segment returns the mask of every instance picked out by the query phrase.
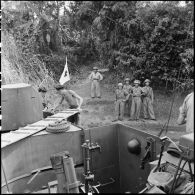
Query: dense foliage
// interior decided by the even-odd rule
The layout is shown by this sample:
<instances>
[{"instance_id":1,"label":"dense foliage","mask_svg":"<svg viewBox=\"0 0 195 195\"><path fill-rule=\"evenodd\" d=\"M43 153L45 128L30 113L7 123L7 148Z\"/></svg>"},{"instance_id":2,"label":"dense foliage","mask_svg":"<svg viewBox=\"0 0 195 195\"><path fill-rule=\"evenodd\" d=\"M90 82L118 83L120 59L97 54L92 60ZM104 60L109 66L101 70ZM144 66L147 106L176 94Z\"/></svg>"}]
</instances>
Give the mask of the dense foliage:
<instances>
[{"instance_id":1,"label":"dense foliage","mask_svg":"<svg viewBox=\"0 0 195 195\"><path fill-rule=\"evenodd\" d=\"M166 87L176 82L179 84L182 83L188 83L188 79L193 77L193 12L193 2L187 2L186 6L179 6L179 1L171 2L167 2L156 3L152 2L120 1L111 1L97 2L84 2L80 4L75 4L76 9L77 22L83 30L86 29L90 29L95 36L94 41L99 54L100 61L106 66L115 71L120 78L123 78L128 75L141 80L147 77L155 81L154 83L165 85Z\"/></svg>"},{"instance_id":2,"label":"dense foliage","mask_svg":"<svg viewBox=\"0 0 195 195\"><path fill-rule=\"evenodd\" d=\"M159 85L169 88L174 88L173 84L177 83L183 90L187 86L193 77L193 59L194 55L193 42L193 30L194 24L193 1L186 1L186 6L180 6L180 1L164 1L156 3L149 1L71 1L68 9L64 1L25 1L13 2L7 1L3 3L2 16L2 31L14 37L15 44L20 50L22 59L27 61L32 66L23 66L26 72L30 71L29 67L37 68L36 64L44 64L47 69L55 74L55 80L58 80L63 68L65 61L65 57L68 56L69 67L72 73L79 70L84 65L97 61L101 62L102 66L110 69L118 78L122 79L126 76L130 76L132 79L137 78L141 80L149 78ZM33 66L30 60L35 60Z\"/></svg>"}]
</instances>

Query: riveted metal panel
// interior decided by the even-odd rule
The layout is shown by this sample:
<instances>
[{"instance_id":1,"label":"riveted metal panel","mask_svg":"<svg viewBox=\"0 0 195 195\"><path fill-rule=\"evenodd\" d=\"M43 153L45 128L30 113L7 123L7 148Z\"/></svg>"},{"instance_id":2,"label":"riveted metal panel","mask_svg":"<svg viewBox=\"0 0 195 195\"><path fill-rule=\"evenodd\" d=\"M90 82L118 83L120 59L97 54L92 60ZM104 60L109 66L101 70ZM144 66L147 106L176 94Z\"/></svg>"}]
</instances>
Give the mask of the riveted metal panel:
<instances>
[{"instance_id":1,"label":"riveted metal panel","mask_svg":"<svg viewBox=\"0 0 195 195\"><path fill-rule=\"evenodd\" d=\"M73 130L65 133L53 134L43 131L6 147L2 148L2 157L8 181L25 174L29 174L33 170L50 165L50 155L61 152L66 150L70 152L71 157L73 157L75 165L83 162L82 150L81 145L83 142L82 137L84 132L85 139L91 140L92 143L96 144L96 141L101 147L101 153L98 149L93 152L91 157L92 161L92 165L91 170L95 177L93 184L97 185L99 181L102 184L109 183L108 185L98 188L101 192L109 193L126 192L128 191L136 193L140 191L145 187L145 183L150 170L148 163L143 171L139 167L142 158L145 153L146 138L151 137L155 139L156 143L156 152L159 153L160 145L158 137L130 127L120 124L114 124L108 126L93 128L82 131L82 130L74 126ZM132 138L137 138L141 143L141 154L137 156L128 152L127 145ZM39 182L45 179L45 182L54 180L53 174L50 175L45 173L45 175L41 173L33 183L28 186L32 189L40 189L44 182ZM14 188L18 192L22 192L26 186L25 181L21 179L10 184L10 188ZM84 177L82 176L83 166L79 173L79 180L84 181ZM113 179L114 179L115 183L110 183ZM16 183L20 183L20 185L16 185Z\"/></svg>"},{"instance_id":2,"label":"riveted metal panel","mask_svg":"<svg viewBox=\"0 0 195 195\"><path fill-rule=\"evenodd\" d=\"M102 183L106 183L110 181L110 178L113 178L115 181L115 183L107 185L107 186L100 188L101 192L105 192L114 193L119 191L119 170L118 145L117 138L118 130L118 126L119 125L115 124L113 125L105 126L91 129L83 131L85 132L85 139L91 139L91 142L95 144L97 142L101 147L101 153L98 149L93 152L91 157L92 161L91 166L92 164L92 171L95 175L95 179L93 183L95 184L99 181Z\"/></svg>"},{"instance_id":3,"label":"riveted metal panel","mask_svg":"<svg viewBox=\"0 0 195 195\"><path fill-rule=\"evenodd\" d=\"M31 136L18 142L12 144L5 147L1 150L1 156L5 171L6 172L7 180L9 180L19 176L30 172L33 170L50 165L50 155L67 150L69 151L71 155L74 159L74 163L79 164L83 162L82 160L81 141L81 137L82 133L81 129L74 130L74 126L71 125L70 130L70 131L63 133L53 134L45 132L45 133L34 136Z\"/></svg>"},{"instance_id":4,"label":"riveted metal panel","mask_svg":"<svg viewBox=\"0 0 195 195\"><path fill-rule=\"evenodd\" d=\"M156 149L158 154L160 149L159 138L155 136L133 128L122 125L120 125L119 128L118 138L119 146L119 161L120 167L119 165L120 173L120 192L123 193L129 191L127 192L137 193L142 190L145 186L148 175L150 171L150 167L148 163L145 165L145 169L140 169L141 161L145 153L146 141L146 137L151 137L155 139L157 148ZM141 144L141 153L138 155L132 154L128 152L127 147L128 142L135 137Z\"/></svg>"}]
</instances>

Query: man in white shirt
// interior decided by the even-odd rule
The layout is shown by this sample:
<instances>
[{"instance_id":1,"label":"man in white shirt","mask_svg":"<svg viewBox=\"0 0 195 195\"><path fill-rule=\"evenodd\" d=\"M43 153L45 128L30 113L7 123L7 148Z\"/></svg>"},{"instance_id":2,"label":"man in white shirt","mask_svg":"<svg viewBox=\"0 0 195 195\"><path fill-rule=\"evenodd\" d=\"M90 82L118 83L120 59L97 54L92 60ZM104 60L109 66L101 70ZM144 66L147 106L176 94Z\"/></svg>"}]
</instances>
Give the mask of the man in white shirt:
<instances>
[{"instance_id":1,"label":"man in white shirt","mask_svg":"<svg viewBox=\"0 0 195 195\"><path fill-rule=\"evenodd\" d=\"M179 116L177 122L180 126L181 125L186 123L186 131L187 133L191 133L194 132L194 88L191 93L187 95L185 99L184 100L183 104L179 109L179 113L180 111Z\"/></svg>"},{"instance_id":2,"label":"man in white shirt","mask_svg":"<svg viewBox=\"0 0 195 195\"><path fill-rule=\"evenodd\" d=\"M93 68L94 71L90 74L89 78L91 81L91 97L93 98L98 97L96 98L101 98L100 86L100 82L103 78L103 76L98 72L98 68L96 67Z\"/></svg>"}]
</instances>

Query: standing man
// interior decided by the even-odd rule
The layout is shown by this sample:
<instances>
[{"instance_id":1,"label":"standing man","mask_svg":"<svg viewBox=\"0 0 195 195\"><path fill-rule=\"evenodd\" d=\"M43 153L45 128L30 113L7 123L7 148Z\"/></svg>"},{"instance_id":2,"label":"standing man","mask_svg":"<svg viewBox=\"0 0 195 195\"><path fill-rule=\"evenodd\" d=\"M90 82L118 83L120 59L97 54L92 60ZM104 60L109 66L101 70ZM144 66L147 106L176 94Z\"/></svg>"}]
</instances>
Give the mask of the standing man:
<instances>
[{"instance_id":1,"label":"standing man","mask_svg":"<svg viewBox=\"0 0 195 195\"><path fill-rule=\"evenodd\" d=\"M49 111L49 109L51 105L48 100L48 97L46 96L47 90L46 88L42 86L43 87L39 87L38 90L38 92L41 93L42 98L43 112L43 118L47 118L49 116L53 115L53 113Z\"/></svg>"},{"instance_id":2,"label":"standing man","mask_svg":"<svg viewBox=\"0 0 195 195\"><path fill-rule=\"evenodd\" d=\"M95 68L94 66L93 71L90 75L89 78L91 81L91 97L93 98L98 97L96 98L101 98L100 86L100 82L103 78L103 76L98 72L98 68L96 66Z\"/></svg>"},{"instance_id":3,"label":"standing man","mask_svg":"<svg viewBox=\"0 0 195 195\"><path fill-rule=\"evenodd\" d=\"M194 88L192 88L192 92L186 96L186 98L184 100L183 104L179 109L179 116L177 122L180 126L181 125L186 123L186 132L189 133L195 132L194 131Z\"/></svg>"},{"instance_id":4,"label":"standing man","mask_svg":"<svg viewBox=\"0 0 195 195\"><path fill-rule=\"evenodd\" d=\"M130 120L139 120L140 113L141 107L141 98L143 91L141 87L138 85L140 85L140 81L139 80L135 80L134 83L134 87L132 89L132 100L131 111L131 115Z\"/></svg>"},{"instance_id":5,"label":"standing man","mask_svg":"<svg viewBox=\"0 0 195 195\"><path fill-rule=\"evenodd\" d=\"M122 122L124 115L124 109L125 103L128 97L128 93L123 89L123 85L122 83L118 83L118 88L117 88L115 93L116 97L115 106L115 115L116 117L114 121L113 119L113 122L119 120L121 120Z\"/></svg>"},{"instance_id":6,"label":"standing man","mask_svg":"<svg viewBox=\"0 0 195 195\"><path fill-rule=\"evenodd\" d=\"M60 101L59 102L53 109L55 111L61 104L62 106L63 101L65 100L67 102L70 109L76 109L81 110L81 106L83 102L83 98L81 97L75 92L71 90L69 90L64 86L59 84L55 86L55 88L57 92L61 97ZM76 121L74 121L77 125L79 122L79 116L77 116L74 120Z\"/></svg>"},{"instance_id":7,"label":"standing man","mask_svg":"<svg viewBox=\"0 0 195 195\"><path fill-rule=\"evenodd\" d=\"M143 99L143 109L144 119L148 119L148 118L152 120L156 120L155 117L153 107L153 103L154 99L153 90L149 85L150 85L150 80L148 79L147 78L144 82L145 86L142 88L144 92Z\"/></svg>"},{"instance_id":8,"label":"standing man","mask_svg":"<svg viewBox=\"0 0 195 195\"><path fill-rule=\"evenodd\" d=\"M125 113L127 113L127 115L130 115L131 106L131 102L132 100L131 95L129 95L132 89L132 86L130 84L130 80L131 79L127 78L125 79L125 83L123 87L124 91L126 91L126 92L129 96L125 103Z\"/></svg>"}]
</instances>

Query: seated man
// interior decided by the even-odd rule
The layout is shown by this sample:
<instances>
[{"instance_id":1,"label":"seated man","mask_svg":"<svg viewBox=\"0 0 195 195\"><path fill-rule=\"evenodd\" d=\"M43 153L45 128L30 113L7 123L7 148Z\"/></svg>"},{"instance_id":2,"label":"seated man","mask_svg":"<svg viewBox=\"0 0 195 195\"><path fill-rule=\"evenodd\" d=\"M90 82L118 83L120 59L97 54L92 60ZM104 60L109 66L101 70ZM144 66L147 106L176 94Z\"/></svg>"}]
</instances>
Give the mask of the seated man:
<instances>
[{"instance_id":1,"label":"seated man","mask_svg":"<svg viewBox=\"0 0 195 195\"><path fill-rule=\"evenodd\" d=\"M57 92L61 97L60 101L59 102L53 109L54 112L57 108L59 108L65 99L66 103L67 102L70 109L76 109L81 110L81 106L83 102L83 98L78 95L78 94L71 90L69 90L64 86L59 84L55 86L55 88ZM78 116L72 120L77 120L72 122L75 122L77 125L79 121L79 120Z\"/></svg>"}]
</instances>

